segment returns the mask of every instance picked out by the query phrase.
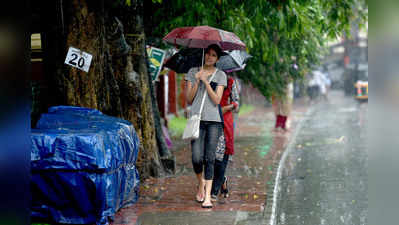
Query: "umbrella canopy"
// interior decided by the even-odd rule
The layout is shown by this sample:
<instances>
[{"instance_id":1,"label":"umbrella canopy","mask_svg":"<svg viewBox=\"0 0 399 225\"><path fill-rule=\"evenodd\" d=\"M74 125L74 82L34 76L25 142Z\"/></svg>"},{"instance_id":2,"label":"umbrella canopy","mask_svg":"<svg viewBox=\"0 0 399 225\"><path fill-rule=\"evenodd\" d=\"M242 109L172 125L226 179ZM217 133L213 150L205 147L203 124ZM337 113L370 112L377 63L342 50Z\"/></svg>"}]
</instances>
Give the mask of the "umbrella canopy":
<instances>
[{"instance_id":1,"label":"umbrella canopy","mask_svg":"<svg viewBox=\"0 0 399 225\"><path fill-rule=\"evenodd\" d=\"M198 48L186 48L181 50L168 59L164 65L164 66L173 70L178 73L187 73L191 67L198 67L202 65L202 49ZM216 65L216 67L226 72L230 72L244 69L246 61L251 57L249 54L244 51L235 50L223 56L219 60Z\"/></svg>"},{"instance_id":2,"label":"umbrella canopy","mask_svg":"<svg viewBox=\"0 0 399 225\"><path fill-rule=\"evenodd\" d=\"M168 59L164 65L164 67L166 67L171 69L178 73L187 73L191 67L200 67L202 64L202 59L203 49L195 48L186 48L181 50Z\"/></svg>"},{"instance_id":3,"label":"umbrella canopy","mask_svg":"<svg viewBox=\"0 0 399 225\"><path fill-rule=\"evenodd\" d=\"M221 57L217 63L216 62L216 67L226 72L231 72L235 71L242 70L245 68L247 60L252 57L252 56L247 53L246 51L234 50L233 50L226 55Z\"/></svg>"},{"instance_id":4,"label":"umbrella canopy","mask_svg":"<svg viewBox=\"0 0 399 225\"><path fill-rule=\"evenodd\" d=\"M193 48L207 48L211 44L217 44L224 50L245 50L246 46L234 33L215 28L208 26L197 26L195 27L186 27L176 28L166 35L163 40L169 43L186 47Z\"/></svg>"}]
</instances>

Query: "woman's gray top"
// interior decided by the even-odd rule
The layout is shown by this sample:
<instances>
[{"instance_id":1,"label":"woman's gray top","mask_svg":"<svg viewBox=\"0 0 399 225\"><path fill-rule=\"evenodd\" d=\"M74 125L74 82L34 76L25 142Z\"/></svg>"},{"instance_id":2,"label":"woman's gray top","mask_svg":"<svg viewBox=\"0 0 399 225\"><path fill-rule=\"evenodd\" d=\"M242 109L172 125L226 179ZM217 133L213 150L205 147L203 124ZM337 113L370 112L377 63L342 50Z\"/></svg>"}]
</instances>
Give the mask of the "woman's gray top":
<instances>
[{"instance_id":1,"label":"woman's gray top","mask_svg":"<svg viewBox=\"0 0 399 225\"><path fill-rule=\"evenodd\" d=\"M201 121L210 121L221 122L218 105L214 104L210 98L207 94L204 104L201 117ZM194 114L198 114L200 110L201 102L206 89L204 84L201 80L198 89L191 106L190 117ZM217 69L216 73L211 82L216 82L217 86L221 85L225 87L227 86L227 77L225 73L221 70ZM195 75L200 69L199 67L191 68L185 76L185 80L190 81L194 85L196 81ZM213 76L209 76L208 80Z\"/></svg>"}]
</instances>

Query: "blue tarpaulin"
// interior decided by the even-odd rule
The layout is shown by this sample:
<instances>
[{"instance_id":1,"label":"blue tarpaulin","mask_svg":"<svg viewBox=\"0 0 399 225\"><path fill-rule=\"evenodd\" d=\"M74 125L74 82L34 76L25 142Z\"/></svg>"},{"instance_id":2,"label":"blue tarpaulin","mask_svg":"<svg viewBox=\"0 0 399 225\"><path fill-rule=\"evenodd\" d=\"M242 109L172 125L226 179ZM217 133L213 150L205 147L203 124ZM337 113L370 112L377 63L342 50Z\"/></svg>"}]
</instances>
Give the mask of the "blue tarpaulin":
<instances>
[{"instance_id":1,"label":"blue tarpaulin","mask_svg":"<svg viewBox=\"0 0 399 225\"><path fill-rule=\"evenodd\" d=\"M63 113L72 114L91 115L95 115L93 114L100 115L104 115L100 111L96 109L88 108L73 106L53 106L48 109L48 113L54 113L58 114Z\"/></svg>"},{"instance_id":2,"label":"blue tarpaulin","mask_svg":"<svg viewBox=\"0 0 399 225\"><path fill-rule=\"evenodd\" d=\"M119 208L136 202L138 197L139 176L135 165L139 148L139 140L132 124L125 120L104 115L99 110L76 107L61 106L50 108L48 114L43 114L37 124L36 129L32 129L31 140L32 144L31 159L32 177L31 181L32 201L31 214L33 219L43 220L60 223L79 224L106 224Z\"/></svg>"}]
</instances>

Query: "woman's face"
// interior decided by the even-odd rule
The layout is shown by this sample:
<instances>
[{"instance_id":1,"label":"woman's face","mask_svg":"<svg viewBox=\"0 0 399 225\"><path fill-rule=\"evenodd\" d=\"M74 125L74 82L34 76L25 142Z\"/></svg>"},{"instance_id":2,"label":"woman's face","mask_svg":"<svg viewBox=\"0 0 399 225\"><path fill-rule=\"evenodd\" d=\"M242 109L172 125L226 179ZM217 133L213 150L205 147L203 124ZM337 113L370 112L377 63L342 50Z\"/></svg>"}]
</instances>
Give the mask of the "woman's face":
<instances>
[{"instance_id":1,"label":"woman's face","mask_svg":"<svg viewBox=\"0 0 399 225\"><path fill-rule=\"evenodd\" d=\"M210 49L205 55L205 62L204 64L208 66L214 66L218 59L218 57L216 51L212 49Z\"/></svg>"}]
</instances>

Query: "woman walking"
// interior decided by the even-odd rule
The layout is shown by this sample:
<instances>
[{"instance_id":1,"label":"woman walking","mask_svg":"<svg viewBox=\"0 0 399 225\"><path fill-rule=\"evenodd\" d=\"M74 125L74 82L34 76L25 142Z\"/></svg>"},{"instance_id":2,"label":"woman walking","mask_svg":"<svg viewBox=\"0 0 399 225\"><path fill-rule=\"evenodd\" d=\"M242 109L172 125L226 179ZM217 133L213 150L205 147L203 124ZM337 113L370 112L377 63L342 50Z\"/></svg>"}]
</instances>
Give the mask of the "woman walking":
<instances>
[{"instance_id":1,"label":"woman walking","mask_svg":"<svg viewBox=\"0 0 399 225\"><path fill-rule=\"evenodd\" d=\"M227 87L224 91L220 104L222 109L224 123L225 147L225 153L222 161L216 160L215 165L215 171L211 194L211 200L216 201L220 189L221 195L222 193L226 199L229 193L228 188L228 179L225 175L226 168L230 157L234 154L234 126L233 111L238 109L239 103L239 98L238 93L236 88L233 88L235 80L230 76L228 76Z\"/></svg>"},{"instance_id":2,"label":"woman walking","mask_svg":"<svg viewBox=\"0 0 399 225\"><path fill-rule=\"evenodd\" d=\"M206 96L201 115L199 138L191 141L192 159L193 168L198 181L198 189L195 197L196 201L202 203L202 208L212 208L212 205L210 196L214 172L215 154L219 138L223 131L222 119L219 110L219 104L221 100L224 88L227 84L226 74L222 71L217 69L215 65L217 61L223 53L220 47L215 44L211 44L205 51L205 60L202 68L195 67L189 70L185 77L187 88L187 101L191 106L190 116L194 114L199 113L203 96L206 94Z\"/></svg>"}]
</instances>

